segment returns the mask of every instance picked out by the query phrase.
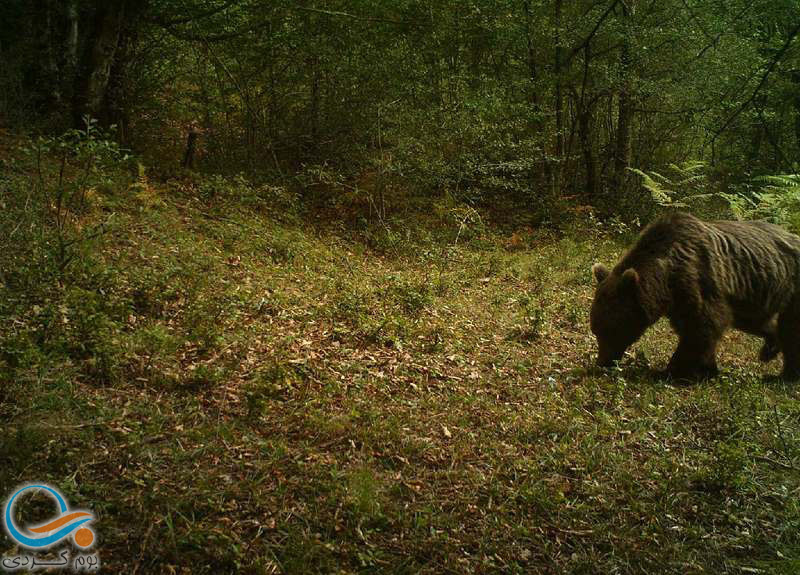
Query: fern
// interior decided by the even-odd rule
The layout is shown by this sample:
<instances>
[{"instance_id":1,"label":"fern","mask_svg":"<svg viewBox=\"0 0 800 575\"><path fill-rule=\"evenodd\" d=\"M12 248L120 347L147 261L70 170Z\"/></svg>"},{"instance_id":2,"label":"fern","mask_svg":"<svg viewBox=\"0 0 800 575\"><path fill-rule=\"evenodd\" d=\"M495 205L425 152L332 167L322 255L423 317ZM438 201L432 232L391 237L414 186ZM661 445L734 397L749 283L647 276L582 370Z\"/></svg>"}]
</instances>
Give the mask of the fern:
<instances>
[{"instance_id":1,"label":"fern","mask_svg":"<svg viewBox=\"0 0 800 575\"><path fill-rule=\"evenodd\" d=\"M680 165L672 164L668 165L669 176L652 171L646 172L636 169L630 170L641 178L642 187L648 191L654 203L662 207L671 208L690 208L702 211L710 210L717 204L716 214L719 213L718 205L725 203L728 208L728 216L740 220L765 219L785 226L792 229L800 231L800 174L787 174L760 176L732 191L711 191L705 163L697 161L691 161Z\"/></svg>"},{"instance_id":2,"label":"fern","mask_svg":"<svg viewBox=\"0 0 800 575\"><path fill-rule=\"evenodd\" d=\"M761 191L755 193L752 207L748 216L766 219L786 226L796 230L800 229L800 175L794 174L785 174L783 175L771 175L754 178L753 182L763 184Z\"/></svg>"},{"instance_id":3,"label":"fern","mask_svg":"<svg viewBox=\"0 0 800 575\"><path fill-rule=\"evenodd\" d=\"M666 207L686 207L686 205L673 199L674 191L667 188L664 184L671 185L671 181L667 178L656 172L647 173L637 169L632 168L629 170L642 178L642 186L650 193L651 197L656 204Z\"/></svg>"},{"instance_id":4,"label":"fern","mask_svg":"<svg viewBox=\"0 0 800 575\"><path fill-rule=\"evenodd\" d=\"M691 203L711 199L715 195L704 192L707 186L706 163L697 161L690 161L681 165L671 164L667 167L673 174L668 176L654 171L646 172L633 168L629 170L642 178L642 187L648 191L653 201L661 207L674 208L689 208Z\"/></svg>"}]
</instances>

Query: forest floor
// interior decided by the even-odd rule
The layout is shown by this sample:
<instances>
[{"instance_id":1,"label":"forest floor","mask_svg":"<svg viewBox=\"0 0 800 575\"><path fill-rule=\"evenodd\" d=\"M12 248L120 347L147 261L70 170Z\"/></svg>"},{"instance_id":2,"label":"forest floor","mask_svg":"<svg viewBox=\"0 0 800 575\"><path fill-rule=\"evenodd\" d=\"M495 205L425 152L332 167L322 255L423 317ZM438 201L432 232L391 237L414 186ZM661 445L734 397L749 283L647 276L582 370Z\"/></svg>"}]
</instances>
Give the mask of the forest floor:
<instances>
[{"instance_id":1,"label":"forest floor","mask_svg":"<svg viewBox=\"0 0 800 575\"><path fill-rule=\"evenodd\" d=\"M28 295L4 286L0 406L0 485L4 494L23 481L49 482L62 488L73 506L93 510L103 573L784 573L800 573L800 390L764 376L779 373L780 363L758 364L758 340L731 332L720 347L721 376L693 386L676 386L651 377L673 350L676 339L663 321L650 331L618 369L602 371L591 367L596 345L586 322L593 290L590 267L596 259L613 264L625 242L590 225L560 233L529 229L513 235L496 232L446 207L438 237L378 222L366 231L311 224L309 216L285 217L265 203L228 200L186 184L139 186L136 199L117 192L95 197L99 213L114 211L114 224L91 255L91 264L33 306Z\"/></svg>"}]
</instances>

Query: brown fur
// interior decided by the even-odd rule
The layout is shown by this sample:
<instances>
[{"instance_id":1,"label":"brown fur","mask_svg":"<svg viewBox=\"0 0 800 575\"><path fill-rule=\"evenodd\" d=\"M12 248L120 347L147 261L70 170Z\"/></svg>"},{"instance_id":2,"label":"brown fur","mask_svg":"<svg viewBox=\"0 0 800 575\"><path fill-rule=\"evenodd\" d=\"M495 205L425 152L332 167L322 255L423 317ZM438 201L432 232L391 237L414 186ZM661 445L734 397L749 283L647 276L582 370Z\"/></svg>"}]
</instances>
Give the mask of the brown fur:
<instances>
[{"instance_id":1,"label":"brown fur","mask_svg":"<svg viewBox=\"0 0 800 575\"><path fill-rule=\"evenodd\" d=\"M790 380L800 379L800 238L775 225L764 222L702 221L686 213L674 213L660 218L645 228L635 244L611 271L599 264L592 266L597 285L591 312L591 327L598 340L600 365L608 365L621 358L627 348L640 338L646 329L661 317L667 316L679 337L679 344L667 367L673 377L711 376L717 373L716 347L724 332L731 327L765 338L760 356L765 362L782 352L784 357L783 378Z\"/></svg>"}]
</instances>

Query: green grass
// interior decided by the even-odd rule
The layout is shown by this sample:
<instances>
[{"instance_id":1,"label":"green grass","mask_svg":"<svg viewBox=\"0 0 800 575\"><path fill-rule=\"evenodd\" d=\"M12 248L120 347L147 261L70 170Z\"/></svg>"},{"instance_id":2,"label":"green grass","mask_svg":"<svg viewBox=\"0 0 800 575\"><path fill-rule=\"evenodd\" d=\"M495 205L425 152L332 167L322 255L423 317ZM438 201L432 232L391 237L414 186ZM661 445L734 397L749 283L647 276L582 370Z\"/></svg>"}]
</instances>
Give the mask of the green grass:
<instances>
[{"instance_id":1,"label":"green grass","mask_svg":"<svg viewBox=\"0 0 800 575\"><path fill-rule=\"evenodd\" d=\"M391 249L372 248L350 232L304 225L292 217L279 219L256 200L246 206L182 189L161 190L158 199L131 209L119 195L105 200L117 210L114 231L69 282L36 296L4 290L0 406L0 493L24 481L48 481L65 489L73 505L94 509L103 569L110 573L796 573L800 567L800 411L798 390L764 376L779 372L779 364L757 364L758 341L734 332L722 344L720 377L692 387L676 387L651 378L652 369L664 366L676 340L665 323L655 326L618 370L600 371L591 367L595 346L586 321L593 290L589 268L594 260L614 261L623 245L595 232L528 233L523 248L509 251L505 237L483 229L463 241L455 229L420 242L396 229Z\"/></svg>"}]
</instances>

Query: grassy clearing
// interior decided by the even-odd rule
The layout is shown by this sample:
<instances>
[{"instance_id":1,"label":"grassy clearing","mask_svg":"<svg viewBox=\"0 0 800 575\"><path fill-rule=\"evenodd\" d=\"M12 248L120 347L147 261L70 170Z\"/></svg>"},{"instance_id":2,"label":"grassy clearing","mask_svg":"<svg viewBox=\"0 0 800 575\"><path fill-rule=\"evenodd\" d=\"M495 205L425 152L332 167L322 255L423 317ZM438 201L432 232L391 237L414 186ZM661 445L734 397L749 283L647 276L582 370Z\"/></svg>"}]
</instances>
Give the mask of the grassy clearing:
<instances>
[{"instance_id":1,"label":"grassy clearing","mask_svg":"<svg viewBox=\"0 0 800 575\"><path fill-rule=\"evenodd\" d=\"M507 239L477 226L459 228L460 217L440 224L440 237L398 233L396 224L375 225L360 234L303 225L279 206L273 189L231 198L224 182L131 188L135 201L112 189L96 197L95 215L115 211L113 231L70 271L72 280L34 294L14 288L22 282L8 275L2 291L0 418L0 492L34 479L63 487L74 505L90 507L100 515L96 527L105 572L166 573L797 573L800 568L800 412L797 390L765 377L780 366L757 364L758 341L732 333L722 347L722 376L701 385L677 388L650 378L650 368L663 366L675 343L667 325L657 325L620 369L606 373L590 367L595 345L586 324L592 289L589 265L596 260L613 261L623 245L587 229L559 235L532 231Z\"/></svg>"}]
</instances>

